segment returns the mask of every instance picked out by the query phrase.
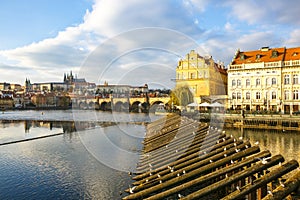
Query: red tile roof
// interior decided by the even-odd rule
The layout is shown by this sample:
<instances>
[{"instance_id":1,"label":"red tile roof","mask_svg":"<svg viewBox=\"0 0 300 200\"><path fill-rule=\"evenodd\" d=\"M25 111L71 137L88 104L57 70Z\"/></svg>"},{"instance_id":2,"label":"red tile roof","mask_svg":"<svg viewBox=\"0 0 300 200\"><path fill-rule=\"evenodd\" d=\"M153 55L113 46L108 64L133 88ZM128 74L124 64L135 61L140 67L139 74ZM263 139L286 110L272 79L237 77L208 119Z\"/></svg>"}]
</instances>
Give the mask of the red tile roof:
<instances>
[{"instance_id":1,"label":"red tile roof","mask_svg":"<svg viewBox=\"0 0 300 200\"><path fill-rule=\"evenodd\" d=\"M238 51L236 55L231 64L239 64L267 62L271 62L282 61L284 58L285 52L285 48L273 48L271 49L267 47L265 47L259 50L249 51L244 52Z\"/></svg>"},{"instance_id":2,"label":"red tile roof","mask_svg":"<svg viewBox=\"0 0 300 200\"><path fill-rule=\"evenodd\" d=\"M274 62L281 61L296 60L300 60L300 47L290 48L280 47L282 48L271 48L265 47L259 50L249 51L241 52L243 51L238 51L233 60L231 64L233 65L236 64L257 63L264 62Z\"/></svg>"},{"instance_id":3,"label":"red tile roof","mask_svg":"<svg viewBox=\"0 0 300 200\"><path fill-rule=\"evenodd\" d=\"M285 61L292 60L300 60L300 47L294 47L296 48L292 48L286 49L286 53L284 61L285 59Z\"/></svg>"}]
</instances>

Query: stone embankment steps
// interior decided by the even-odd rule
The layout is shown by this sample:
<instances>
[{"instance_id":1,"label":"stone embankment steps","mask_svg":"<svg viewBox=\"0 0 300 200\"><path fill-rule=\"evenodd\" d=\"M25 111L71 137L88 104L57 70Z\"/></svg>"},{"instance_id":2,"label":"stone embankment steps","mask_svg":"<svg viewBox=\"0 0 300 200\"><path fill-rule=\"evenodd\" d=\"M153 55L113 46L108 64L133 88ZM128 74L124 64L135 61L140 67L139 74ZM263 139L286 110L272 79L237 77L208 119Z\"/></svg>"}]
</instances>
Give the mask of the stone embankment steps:
<instances>
[{"instance_id":1,"label":"stone embankment steps","mask_svg":"<svg viewBox=\"0 0 300 200\"><path fill-rule=\"evenodd\" d=\"M130 194L122 199L217 199L250 199L275 199L280 200L295 193L299 189L300 181L300 173L298 161L292 160L284 163L284 158L280 155L272 156L269 151L261 151L257 145L251 146L250 141L245 141L241 138L237 139L231 136L227 136L224 132L208 125L188 118L177 115L170 115L148 125L144 145L143 153L138 164L136 173L132 177L134 181L129 189L125 190Z\"/></svg>"}]
</instances>

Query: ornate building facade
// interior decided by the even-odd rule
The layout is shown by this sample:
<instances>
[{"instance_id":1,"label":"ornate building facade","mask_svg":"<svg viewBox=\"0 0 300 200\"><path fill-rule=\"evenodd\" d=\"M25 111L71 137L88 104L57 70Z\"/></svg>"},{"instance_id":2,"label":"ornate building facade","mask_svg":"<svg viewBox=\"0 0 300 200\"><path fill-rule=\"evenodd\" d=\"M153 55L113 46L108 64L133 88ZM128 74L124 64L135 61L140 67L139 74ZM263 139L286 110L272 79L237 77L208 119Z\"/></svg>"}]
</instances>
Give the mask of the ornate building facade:
<instances>
[{"instance_id":1,"label":"ornate building facade","mask_svg":"<svg viewBox=\"0 0 300 200\"><path fill-rule=\"evenodd\" d=\"M274 48L264 47L258 50L242 52L238 49L228 69L228 104L230 109L260 110L275 111L283 111L286 113L292 113L300 110L300 79L300 47L292 48Z\"/></svg>"},{"instance_id":2,"label":"ornate building facade","mask_svg":"<svg viewBox=\"0 0 300 200\"><path fill-rule=\"evenodd\" d=\"M222 63L217 63L213 60L211 56L205 57L200 56L196 51L192 50L186 55L185 59L181 59L178 63L176 70L176 88L184 87L188 87L193 95L193 101L199 103L206 99L209 101L219 98L217 96L223 95L224 97L227 93L227 71Z\"/></svg>"}]
</instances>

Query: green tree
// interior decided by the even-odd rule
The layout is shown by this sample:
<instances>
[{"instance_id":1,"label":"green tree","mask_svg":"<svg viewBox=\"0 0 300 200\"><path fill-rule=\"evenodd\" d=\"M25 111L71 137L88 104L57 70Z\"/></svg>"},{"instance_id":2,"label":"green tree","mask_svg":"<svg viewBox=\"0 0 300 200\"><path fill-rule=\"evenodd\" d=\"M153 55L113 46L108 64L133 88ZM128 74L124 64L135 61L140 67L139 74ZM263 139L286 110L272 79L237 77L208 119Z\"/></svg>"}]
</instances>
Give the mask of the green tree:
<instances>
[{"instance_id":1,"label":"green tree","mask_svg":"<svg viewBox=\"0 0 300 200\"><path fill-rule=\"evenodd\" d=\"M193 102L194 100L193 93L192 93L187 85L182 85L184 86L178 86L173 90L171 91L170 98L170 103L173 103L173 105L184 106L188 105L188 104Z\"/></svg>"}]
</instances>

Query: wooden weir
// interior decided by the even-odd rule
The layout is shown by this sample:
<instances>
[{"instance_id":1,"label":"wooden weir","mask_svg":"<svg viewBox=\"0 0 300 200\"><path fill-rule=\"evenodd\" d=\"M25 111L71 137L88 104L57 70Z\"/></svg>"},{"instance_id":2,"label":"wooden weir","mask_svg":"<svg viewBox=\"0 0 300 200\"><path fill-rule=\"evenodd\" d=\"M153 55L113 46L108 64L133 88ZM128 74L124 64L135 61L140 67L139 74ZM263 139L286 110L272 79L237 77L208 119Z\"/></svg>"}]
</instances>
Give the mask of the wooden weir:
<instances>
[{"instance_id":1,"label":"wooden weir","mask_svg":"<svg viewBox=\"0 0 300 200\"><path fill-rule=\"evenodd\" d=\"M129 194L122 199L218 199L226 200L229 199L246 199L250 200L259 199L268 200L272 199L276 200L287 199L296 199L299 194L300 178L300 171L298 162L295 160L285 162L281 155L273 155L268 151L261 151L257 145L252 146L249 141L245 141L241 138L237 139L231 136L227 136L224 131L218 129L188 118L173 114L153 122L147 126L143 152L137 167L137 172L132 177L134 181L131 187L125 191Z\"/></svg>"}]
</instances>

